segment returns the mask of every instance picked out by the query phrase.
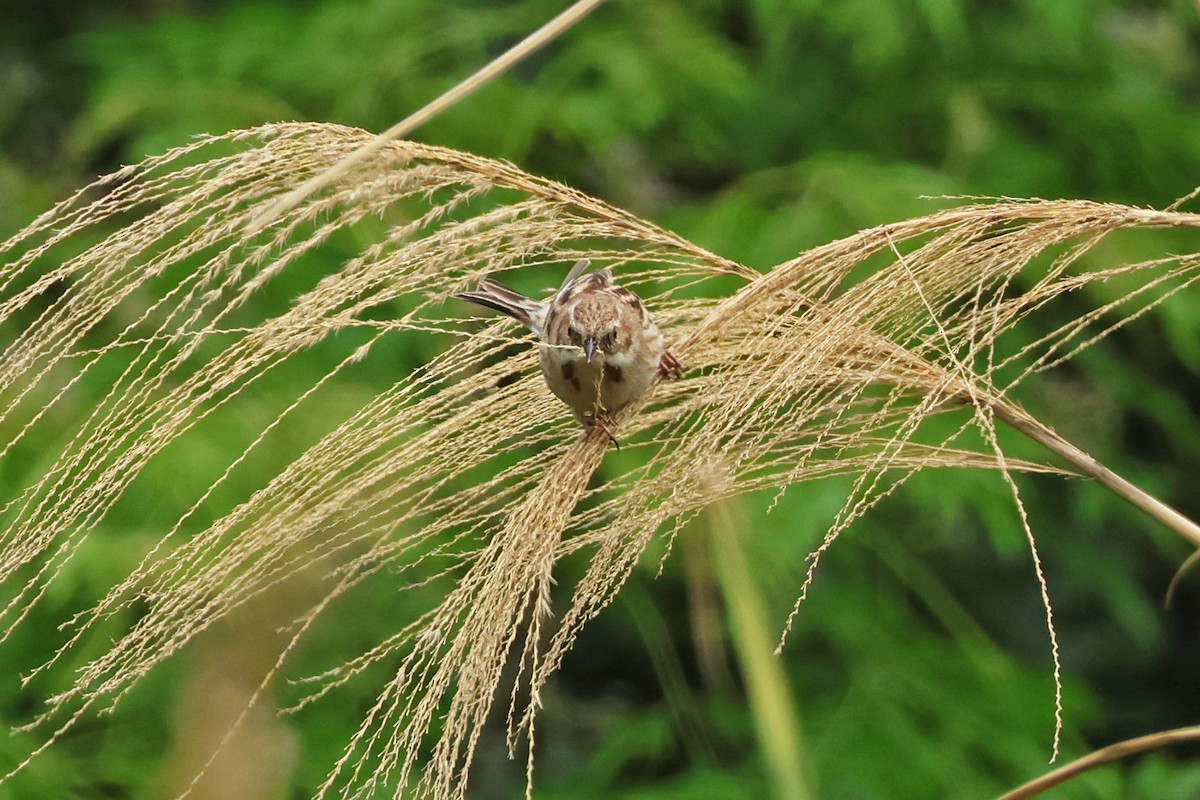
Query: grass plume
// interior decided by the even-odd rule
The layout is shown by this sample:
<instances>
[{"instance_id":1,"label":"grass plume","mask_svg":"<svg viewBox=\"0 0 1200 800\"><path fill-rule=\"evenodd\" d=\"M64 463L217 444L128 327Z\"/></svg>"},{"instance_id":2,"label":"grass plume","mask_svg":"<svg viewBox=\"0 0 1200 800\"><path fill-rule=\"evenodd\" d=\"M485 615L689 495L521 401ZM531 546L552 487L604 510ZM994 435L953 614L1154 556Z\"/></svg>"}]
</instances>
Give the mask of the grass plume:
<instances>
[{"instance_id":1,"label":"grass plume","mask_svg":"<svg viewBox=\"0 0 1200 800\"><path fill-rule=\"evenodd\" d=\"M324 124L287 124L205 138L107 177L54 207L0 247L0 324L10 341L0 368L0 459L40 444L23 488L3 501L0 632L9 635L144 472L177 456L178 442L299 364L305 383L188 506L138 566L94 606L66 623L59 661L94 631L136 607L144 611L105 648L86 659L40 720L50 742L88 711L112 709L142 678L219 619L302 571L320 575L321 594L290 626L264 691L323 613L381 574L398 585L445 587L422 616L313 681L301 707L382 663L393 673L321 789L324 796L366 798L406 785L437 798L459 797L507 664L519 664L508 702L509 750L528 740L530 770L539 694L584 626L612 601L652 540L669 539L712 502L834 475L854 476L853 491L812 559L805 594L820 558L840 533L921 468L982 468L1015 471L1061 469L1006 456L996 421L1039 441L1086 475L1103 469L1014 404L1011 391L1197 279L1200 255L1188 254L1094 271L1078 270L1079 256L1121 228L1200 227L1200 215L1080 201L988 201L863 231L759 273L599 200L499 161L412 142L394 141L248 238L245 230L286 190L347 157L372 138L362 131ZM604 435L585 436L544 386L526 339L505 319L479 326L446 298L498 270L552 287L565 265L586 256L644 295L687 372L618 420L623 454L638 453L638 465L597 486L591 476L609 453ZM437 355L353 408L225 514L205 516L231 476L358 370L383 368L377 352L396 342L438 343ZM1101 280L1130 287L1107 305L1033 338L1013 335L1055 299ZM555 564L576 553L588 564L557 620L548 612ZM316 250L355 248L336 271L311 278L305 258ZM1180 517L1174 530L1198 543L1195 526ZM105 387L82 404L83 383Z\"/></svg>"}]
</instances>

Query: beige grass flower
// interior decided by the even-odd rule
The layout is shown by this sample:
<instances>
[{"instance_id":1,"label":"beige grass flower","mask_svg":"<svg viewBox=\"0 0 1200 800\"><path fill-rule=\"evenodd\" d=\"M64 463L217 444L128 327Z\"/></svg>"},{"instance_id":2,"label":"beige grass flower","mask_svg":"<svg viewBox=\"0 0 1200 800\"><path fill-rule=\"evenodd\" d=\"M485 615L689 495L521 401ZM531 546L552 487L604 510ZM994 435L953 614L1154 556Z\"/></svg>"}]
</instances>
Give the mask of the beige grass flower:
<instances>
[{"instance_id":1,"label":"beige grass flower","mask_svg":"<svg viewBox=\"0 0 1200 800\"><path fill-rule=\"evenodd\" d=\"M319 576L319 594L289 629L265 689L318 618L373 575L446 589L420 618L321 677L305 704L382 662L394 671L322 789L326 795L367 798L406 784L437 798L460 797L480 733L510 658L522 665L510 695L509 742L532 736L540 692L583 627L610 603L652 540L673 538L687 519L719 499L836 475L854 475L854 488L811 566L842 531L918 469L976 467L1010 470L1053 469L1006 457L995 429L999 418L1199 542L1194 528L1100 467L1008 401L1013 388L1196 280L1200 258L1193 254L1087 272L1076 269L1080 255L1118 229L1200 225L1199 216L1077 201L988 201L864 231L758 273L592 197L500 162L418 143L396 142L247 241L245 224L280 192L342 158L369 139L362 131L321 124L289 124L207 138L107 177L50 210L0 247L0 321L10 342L0 366L0 459L38 443L24 489L5 499L0 575L12 591L0 621L9 635L112 510L136 494L138 475L176 460L203 427L297 364L309 379L192 502L137 568L69 626L60 657L137 603L146 611L80 667L75 684L54 698L42 722L50 741L86 713L114 707L140 679L229 612L299 574ZM655 318L690 371L622 413L622 445L643 455L639 466L597 487L590 482L608 447L601 430L584 435L542 384L529 342L501 320L478 329L444 299L503 269L553 282L550 268L584 258L612 265L623 283L654 302ZM213 518L210 504L265 446L382 348L415 340L446 344L428 363L365 399L250 495ZM1100 280L1131 286L1104 307L1024 345L1005 334L1060 296ZM588 564L560 618L548 614L555 564L575 553ZM337 271L310 279L301 264L315 249L359 247ZM933 436L926 420L950 414L952 435ZM441 726L432 754L421 747L436 718Z\"/></svg>"}]
</instances>

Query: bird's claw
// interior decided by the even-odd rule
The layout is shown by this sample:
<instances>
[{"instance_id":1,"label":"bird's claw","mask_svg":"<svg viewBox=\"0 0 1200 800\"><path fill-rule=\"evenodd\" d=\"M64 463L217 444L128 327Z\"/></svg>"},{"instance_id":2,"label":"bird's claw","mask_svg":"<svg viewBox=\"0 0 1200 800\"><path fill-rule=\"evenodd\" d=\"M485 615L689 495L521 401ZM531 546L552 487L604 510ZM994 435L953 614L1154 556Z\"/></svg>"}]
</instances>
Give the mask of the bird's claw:
<instances>
[{"instance_id":1,"label":"bird's claw","mask_svg":"<svg viewBox=\"0 0 1200 800\"><path fill-rule=\"evenodd\" d=\"M596 414L591 414L586 417L584 421L588 429L598 429L604 433L615 447L619 450L620 444L609 425Z\"/></svg>"},{"instance_id":2,"label":"bird's claw","mask_svg":"<svg viewBox=\"0 0 1200 800\"><path fill-rule=\"evenodd\" d=\"M659 369L659 375L665 379L682 377L683 371L683 366L681 360L668 350L664 350L660 360Z\"/></svg>"}]
</instances>

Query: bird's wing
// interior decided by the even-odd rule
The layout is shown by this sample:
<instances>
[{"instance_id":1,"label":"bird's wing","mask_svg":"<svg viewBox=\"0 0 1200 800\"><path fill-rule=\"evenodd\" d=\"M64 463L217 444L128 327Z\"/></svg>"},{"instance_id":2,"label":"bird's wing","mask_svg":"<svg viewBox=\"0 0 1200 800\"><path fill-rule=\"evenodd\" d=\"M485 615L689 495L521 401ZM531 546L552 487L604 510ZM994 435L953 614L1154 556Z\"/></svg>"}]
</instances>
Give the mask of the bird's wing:
<instances>
[{"instance_id":1,"label":"bird's wing","mask_svg":"<svg viewBox=\"0 0 1200 800\"><path fill-rule=\"evenodd\" d=\"M567 291L579 276L587 269L590 264L590 259L581 259L573 266L566 276L555 298L555 302L560 302L564 297Z\"/></svg>"}]
</instances>

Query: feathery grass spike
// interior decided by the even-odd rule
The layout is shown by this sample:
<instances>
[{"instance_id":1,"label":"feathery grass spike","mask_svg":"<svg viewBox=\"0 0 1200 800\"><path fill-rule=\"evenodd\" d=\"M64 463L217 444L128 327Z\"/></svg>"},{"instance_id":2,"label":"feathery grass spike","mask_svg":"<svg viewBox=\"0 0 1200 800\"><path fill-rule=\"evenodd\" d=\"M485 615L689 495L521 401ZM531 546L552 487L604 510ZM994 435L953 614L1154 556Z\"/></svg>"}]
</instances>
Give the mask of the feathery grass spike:
<instances>
[{"instance_id":1,"label":"feathery grass spike","mask_svg":"<svg viewBox=\"0 0 1200 800\"><path fill-rule=\"evenodd\" d=\"M316 591L284 632L269 680L293 676L290 654L312 625L375 581L429 604L364 653L336 657L296 703L298 709L385 666L391 674L324 786L326 797L374 797L403 785L436 798L458 798L510 658L521 667L508 702L510 747L530 736L544 687L585 625L611 602L652 541L671 538L701 509L730 497L833 476L851 476L853 489L812 558L814 566L840 533L922 468L1063 471L1005 456L996 420L1049 446L1074 470L1099 477L1092 462L1019 409L1011 397L1022 381L1075 353L1200 278L1200 255L1191 253L1090 272L1078 268L1078 256L1122 228L1200 227L1197 215L1081 201L986 201L876 228L808 251L761 274L602 201L502 162L414 142L395 141L247 242L244 231L293 179L319 175L372 140L362 131L324 124L287 124L205 138L112 175L62 202L0 246L0 324L10 339L0 376L0 458L36 441L41 456L3 503L0 578L9 589L0 631L11 635L99 527L163 470L171 470L209 425L228 425L250 401L292 387L223 469L178 489L192 498L133 570L94 605L67 622L58 660L79 668L35 726L51 742L89 713L118 707L134 685L204 631L274 587L303 574ZM510 324L463 319L446 299L502 269L551 285L562 264L589 258L612 266L622 282L653 301L656 319L690 370L681 380L660 383L617 422L640 465L596 485L589 479L607 449L601 433L582 434L542 382L532 341L513 338ZM1064 294L1115 277L1130 289L1106 305L1028 342L1008 334ZM338 232L369 218L379 238L317 281L294 268ZM227 496L282 432L312 442L245 496ZM437 342L440 349L423 367L379 385L394 367L381 350ZM551 606L556 563L570 553L583 563L583 577ZM876 253L887 262L865 277L859 265ZM1193 542L1192 528L1169 516L1163 520ZM281 287L294 295L285 307L272 301Z\"/></svg>"}]
</instances>

